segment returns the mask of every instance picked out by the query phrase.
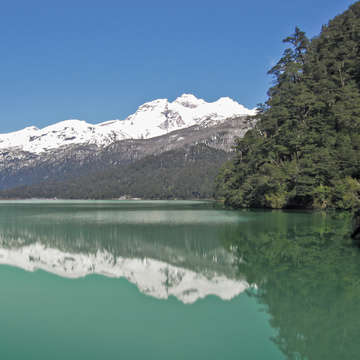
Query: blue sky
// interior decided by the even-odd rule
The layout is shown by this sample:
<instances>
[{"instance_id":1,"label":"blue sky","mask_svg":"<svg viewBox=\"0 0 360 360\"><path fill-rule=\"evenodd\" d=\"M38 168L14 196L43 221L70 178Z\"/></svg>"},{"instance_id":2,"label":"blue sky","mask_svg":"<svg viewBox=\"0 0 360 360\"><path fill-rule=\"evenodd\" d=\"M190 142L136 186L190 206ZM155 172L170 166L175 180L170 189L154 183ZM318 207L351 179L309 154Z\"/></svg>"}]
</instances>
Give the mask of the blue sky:
<instances>
[{"instance_id":1,"label":"blue sky","mask_svg":"<svg viewBox=\"0 0 360 360\"><path fill-rule=\"evenodd\" d=\"M116 118L124 118L136 110L142 103L158 98L174 99L183 93L192 93L208 101L213 101L222 96L229 96L248 107L253 107L266 99L266 92L272 80L265 73L281 55L284 48L281 40L293 32L296 24L311 37L319 33L322 24L343 11L355 1L343 0L296 0L210 1L184 0L180 1L64 0L59 1L39 0L0 1L0 133L16 130L32 125L40 127L69 118L83 119L94 123Z\"/></svg>"}]
</instances>

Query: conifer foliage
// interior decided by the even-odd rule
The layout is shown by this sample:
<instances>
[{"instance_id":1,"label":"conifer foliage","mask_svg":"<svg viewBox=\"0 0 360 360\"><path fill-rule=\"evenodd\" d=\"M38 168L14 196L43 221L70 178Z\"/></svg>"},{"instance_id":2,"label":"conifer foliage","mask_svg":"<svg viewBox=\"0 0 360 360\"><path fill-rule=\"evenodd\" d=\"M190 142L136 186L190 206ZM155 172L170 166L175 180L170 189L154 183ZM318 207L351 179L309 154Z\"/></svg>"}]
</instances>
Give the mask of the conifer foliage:
<instances>
[{"instance_id":1,"label":"conifer foliage","mask_svg":"<svg viewBox=\"0 0 360 360\"><path fill-rule=\"evenodd\" d=\"M269 89L267 102L259 106L259 118L256 127L236 142L236 157L224 166L218 178L217 185L220 196L224 197L226 204L233 207L304 208L328 208L351 209L359 207L360 181L360 0L351 6L347 11L331 20L327 26L323 26L321 34L310 41L300 29L296 27L294 34L283 41L290 45L279 61L268 73L274 77L274 85Z\"/></svg>"}]
</instances>

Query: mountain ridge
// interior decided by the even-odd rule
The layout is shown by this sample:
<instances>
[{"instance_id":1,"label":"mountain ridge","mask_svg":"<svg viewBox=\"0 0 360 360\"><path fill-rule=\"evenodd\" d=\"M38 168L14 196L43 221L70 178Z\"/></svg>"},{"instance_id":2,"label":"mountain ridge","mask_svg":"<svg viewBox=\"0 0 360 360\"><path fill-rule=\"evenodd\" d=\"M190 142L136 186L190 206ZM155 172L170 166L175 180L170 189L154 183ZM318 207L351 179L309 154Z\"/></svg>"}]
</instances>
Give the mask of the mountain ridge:
<instances>
[{"instance_id":1,"label":"mountain ridge","mask_svg":"<svg viewBox=\"0 0 360 360\"><path fill-rule=\"evenodd\" d=\"M166 99L158 99L141 105L135 113L123 120L112 120L93 125L77 119L67 120L39 129L33 126L8 134L0 134L0 198L26 198L30 197L111 198L134 197L151 198L208 198L214 196L213 180L223 163L231 158L232 148L236 137L242 137L256 122L255 110L247 109L230 98L224 97L209 103L190 94L184 94L171 102Z\"/></svg>"},{"instance_id":2,"label":"mountain ridge","mask_svg":"<svg viewBox=\"0 0 360 360\"><path fill-rule=\"evenodd\" d=\"M79 144L70 145L39 154L27 152L17 149L10 149L0 150L0 190L8 189L26 185L38 184L50 181L63 181L93 173L106 172L110 169L119 169L130 164L135 163L146 157L155 157L169 151L177 150L177 154L181 151L187 153L189 147L203 144L207 146L204 150L208 148L216 150L219 159L223 158L225 162L229 157L224 153L231 153L235 137L242 137L255 123L255 119L244 116L233 119L228 119L217 125L209 126L195 125L191 127L177 130L161 136L147 139L127 139L115 142L106 147L100 148L93 144L89 145ZM216 163L215 168L221 165ZM179 159L178 155L174 156Z\"/></svg>"},{"instance_id":3,"label":"mountain ridge","mask_svg":"<svg viewBox=\"0 0 360 360\"><path fill-rule=\"evenodd\" d=\"M190 94L183 94L172 102L166 99L158 99L145 103L139 107L135 113L122 120L115 119L96 124L90 124L83 120L73 119L65 120L39 129L33 125L17 131L0 135L0 150L11 149L16 149L38 154L65 146L85 144L105 147L117 141L128 139L146 139L167 134L172 131L181 129L196 125L212 126L220 123L227 119L247 115L256 115L256 109L251 110L227 97L220 98L216 101L209 103Z\"/></svg>"}]
</instances>

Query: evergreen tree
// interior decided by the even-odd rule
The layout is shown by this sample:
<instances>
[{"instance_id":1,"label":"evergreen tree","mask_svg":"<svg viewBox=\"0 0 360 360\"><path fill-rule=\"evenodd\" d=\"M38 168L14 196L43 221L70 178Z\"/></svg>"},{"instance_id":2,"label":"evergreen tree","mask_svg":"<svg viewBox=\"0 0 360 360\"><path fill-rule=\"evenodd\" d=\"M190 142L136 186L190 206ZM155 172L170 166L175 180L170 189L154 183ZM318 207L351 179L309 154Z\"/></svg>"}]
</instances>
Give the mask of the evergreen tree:
<instances>
[{"instance_id":1,"label":"evergreen tree","mask_svg":"<svg viewBox=\"0 0 360 360\"><path fill-rule=\"evenodd\" d=\"M321 34L310 41L300 29L296 28L294 33L283 41L290 45L278 62L268 73L274 77L274 85L269 89L267 102L259 107L257 126L236 143L237 154L232 162L226 164L218 178L218 189L220 196L224 197L226 204L235 207L258 207L281 208L287 207L352 209L359 206L360 182L360 25L360 2L356 2L344 13L338 16L323 27Z\"/></svg>"}]
</instances>

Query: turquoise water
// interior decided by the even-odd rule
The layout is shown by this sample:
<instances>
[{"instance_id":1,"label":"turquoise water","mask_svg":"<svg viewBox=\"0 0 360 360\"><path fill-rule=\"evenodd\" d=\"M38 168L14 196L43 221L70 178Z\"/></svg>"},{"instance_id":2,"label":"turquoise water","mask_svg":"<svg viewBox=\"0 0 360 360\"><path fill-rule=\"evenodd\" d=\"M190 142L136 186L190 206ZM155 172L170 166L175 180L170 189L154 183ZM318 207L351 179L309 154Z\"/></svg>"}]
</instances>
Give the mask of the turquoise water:
<instances>
[{"instance_id":1,"label":"turquoise water","mask_svg":"<svg viewBox=\"0 0 360 360\"><path fill-rule=\"evenodd\" d=\"M211 202L75 201L0 202L0 359L317 359L356 359L359 352L360 316L360 265L358 250L350 245L347 234L351 219L345 214L328 214L299 212L229 211L218 209Z\"/></svg>"}]
</instances>

